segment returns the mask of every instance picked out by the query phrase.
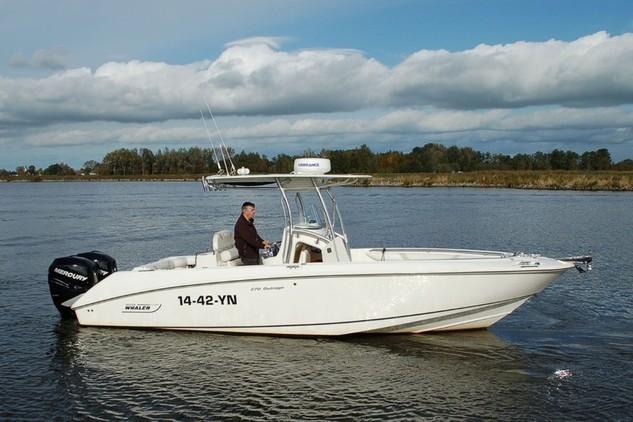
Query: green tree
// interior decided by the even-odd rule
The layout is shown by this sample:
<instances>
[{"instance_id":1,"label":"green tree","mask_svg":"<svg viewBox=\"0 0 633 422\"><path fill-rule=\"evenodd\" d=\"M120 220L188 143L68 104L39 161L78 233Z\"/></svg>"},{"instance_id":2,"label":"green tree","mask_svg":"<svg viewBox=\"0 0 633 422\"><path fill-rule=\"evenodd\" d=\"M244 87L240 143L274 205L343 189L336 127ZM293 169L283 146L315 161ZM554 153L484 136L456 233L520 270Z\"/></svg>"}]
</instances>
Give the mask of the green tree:
<instances>
[{"instance_id":1,"label":"green tree","mask_svg":"<svg viewBox=\"0 0 633 422\"><path fill-rule=\"evenodd\" d=\"M584 170L606 170L611 169L612 165L611 157L609 151L606 149L600 149L596 151L587 151L582 154L580 158L580 167Z\"/></svg>"},{"instance_id":2,"label":"green tree","mask_svg":"<svg viewBox=\"0 0 633 422\"><path fill-rule=\"evenodd\" d=\"M90 160L85 162L80 170L82 173L87 174L95 173L99 167L100 163L94 160Z\"/></svg>"},{"instance_id":3,"label":"green tree","mask_svg":"<svg viewBox=\"0 0 633 422\"><path fill-rule=\"evenodd\" d=\"M512 168L515 170L531 170L533 165L532 155L526 154L516 154L512 159Z\"/></svg>"},{"instance_id":4,"label":"green tree","mask_svg":"<svg viewBox=\"0 0 633 422\"><path fill-rule=\"evenodd\" d=\"M74 175L76 174L75 170L68 165L64 163L57 163L47 167L43 172L46 175L54 175L59 176Z\"/></svg>"},{"instance_id":5,"label":"green tree","mask_svg":"<svg viewBox=\"0 0 633 422\"><path fill-rule=\"evenodd\" d=\"M409 155L410 159L408 169L410 171L437 172L447 167L442 165L447 163L446 154L446 147L440 144L433 143L429 143L421 147L415 147Z\"/></svg>"},{"instance_id":6,"label":"green tree","mask_svg":"<svg viewBox=\"0 0 633 422\"><path fill-rule=\"evenodd\" d=\"M387 152L378 154L376 158L377 163L377 167L376 171L380 173L399 173L405 171L406 165L406 159L405 154L399 151L389 151Z\"/></svg>"},{"instance_id":7,"label":"green tree","mask_svg":"<svg viewBox=\"0 0 633 422\"><path fill-rule=\"evenodd\" d=\"M249 168L252 173L267 173L271 163L270 162L265 155L261 155L258 153L241 151L241 152L233 157L233 161L239 166L243 166Z\"/></svg>"},{"instance_id":8,"label":"green tree","mask_svg":"<svg viewBox=\"0 0 633 422\"><path fill-rule=\"evenodd\" d=\"M616 170L625 171L633 171L633 159L625 159L615 164L614 167Z\"/></svg>"},{"instance_id":9,"label":"green tree","mask_svg":"<svg viewBox=\"0 0 633 422\"><path fill-rule=\"evenodd\" d=\"M576 152L570 151L566 151L566 165L565 170L574 170L578 169L579 165L579 156Z\"/></svg>"},{"instance_id":10,"label":"green tree","mask_svg":"<svg viewBox=\"0 0 633 422\"><path fill-rule=\"evenodd\" d=\"M107 153L102 162L101 168L103 169L104 174L115 175L134 175L141 174L142 160L136 149L131 150L123 148Z\"/></svg>"},{"instance_id":11,"label":"green tree","mask_svg":"<svg viewBox=\"0 0 633 422\"><path fill-rule=\"evenodd\" d=\"M533 170L551 170L551 156L539 151L534 154L533 159Z\"/></svg>"},{"instance_id":12,"label":"green tree","mask_svg":"<svg viewBox=\"0 0 633 422\"><path fill-rule=\"evenodd\" d=\"M608 149L603 148L599 149L595 152L594 161L594 170L609 170L612 166L612 162L610 154Z\"/></svg>"},{"instance_id":13,"label":"green tree","mask_svg":"<svg viewBox=\"0 0 633 422\"><path fill-rule=\"evenodd\" d=\"M550 154L550 159L549 157L550 164L550 168L554 170L566 170L568 162L567 161L567 156L565 152L557 149L554 149Z\"/></svg>"},{"instance_id":14,"label":"green tree","mask_svg":"<svg viewBox=\"0 0 633 422\"><path fill-rule=\"evenodd\" d=\"M141 174L144 175L149 174L153 174L153 169L154 161L155 157L152 151L146 148L142 148L140 152L141 160Z\"/></svg>"},{"instance_id":15,"label":"green tree","mask_svg":"<svg viewBox=\"0 0 633 422\"><path fill-rule=\"evenodd\" d=\"M272 172L277 173L284 173L292 171L294 166L294 157L284 154L279 154L272 159L271 168Z\"/></svg>"},{"instance_id":16,"label":"green tree","mask_svg":"<svg viewBox=\"0 0 633 422\"><path fill-rule=\"evenodd\" d=\"M460 149L459 155L459 159L458 163L459 167L458 169L462 171L474 171L479 169L480 164L479 157L476 151L469 147L465 147Z\"/></svg>"},{"instance_id":17,"label":"green tree","mask_svg":"<svg viewBox=\"0 0 633 422\"><path fill-rule=\"evenodd\" d=\"M377 166L376 163L375 156L368 146L365 143L358 148L352 151L352 163L354 171L362 173L371 173L375 172Z\"/></svg>"}]
</instances>

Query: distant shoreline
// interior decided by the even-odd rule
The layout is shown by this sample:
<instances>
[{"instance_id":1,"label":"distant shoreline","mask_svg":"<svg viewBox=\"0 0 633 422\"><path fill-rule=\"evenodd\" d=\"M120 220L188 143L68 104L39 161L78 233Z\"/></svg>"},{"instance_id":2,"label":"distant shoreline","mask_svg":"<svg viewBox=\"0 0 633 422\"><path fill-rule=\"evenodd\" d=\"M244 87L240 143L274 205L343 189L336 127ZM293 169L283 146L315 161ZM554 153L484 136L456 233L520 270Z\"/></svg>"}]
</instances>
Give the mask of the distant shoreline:
<instances>
[{"instance_id":1,"label":"distant shoreline","mask_svg":"<svg viewBox=\"0 0 633 422\"><path fill-rule=\"evenodd\" d=\"M570 171L479 171L481 172L455 173L424 173L404 174L374 175L371 181L372 186L438 187L465 187L488 188L533 189L552 190L587 191L633 191L633 172L615 171L594 171L590 172Z\"/></svg>"},{"instance_id":2,"label":"distant shoreline","mask_svg":"<svg viewBox=\"0 0 633 422\"><path fill-rule=\"evenodd\" d=\"M374 174L372 179L359 184L359 186L400 187L461 187L560 190L591 191L633 191L633 172L625 171L592 171L588 172L576 171L477 171L479 172ZM199 182L201 176L191 175L155 175L145 176L133 175L131 176L23 176L0 179L0 182L14 183L27 182L63 182L67 181L82 182Z\"/></svg>"}]
</instances>

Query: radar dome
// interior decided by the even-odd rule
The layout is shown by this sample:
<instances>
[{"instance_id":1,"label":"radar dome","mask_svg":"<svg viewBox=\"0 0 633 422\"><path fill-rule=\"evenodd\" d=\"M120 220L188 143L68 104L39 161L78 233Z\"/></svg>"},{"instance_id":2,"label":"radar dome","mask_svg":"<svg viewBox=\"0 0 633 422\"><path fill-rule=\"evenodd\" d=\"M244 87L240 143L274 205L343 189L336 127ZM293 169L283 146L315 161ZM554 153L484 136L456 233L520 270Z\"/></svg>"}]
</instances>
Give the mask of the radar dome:
<instances>
[{"instance_id":1,"label":"radar dome","mask_svg":"<svg viewBox=\"0 0 633 422\"><path fill-rule=\"evenodd\" d=\"M315 174L324 174L330 172L331 168L330 160L323 158L300 158L294 160L294 174L306 174L310 175Z\"/></svg>"}]
</instances>

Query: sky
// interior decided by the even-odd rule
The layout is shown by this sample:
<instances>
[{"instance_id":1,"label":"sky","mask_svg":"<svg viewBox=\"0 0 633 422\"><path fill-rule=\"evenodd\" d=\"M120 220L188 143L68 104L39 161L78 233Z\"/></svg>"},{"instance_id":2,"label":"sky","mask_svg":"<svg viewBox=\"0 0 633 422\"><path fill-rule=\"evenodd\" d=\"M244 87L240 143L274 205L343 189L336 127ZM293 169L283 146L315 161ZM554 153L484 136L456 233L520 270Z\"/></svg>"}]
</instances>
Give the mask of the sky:
<instances>
[{"instance_id":1,"label":"sky","mask_svg":"<svg viewBox=\"0 0 633 422\"><path fill-rule=\"evenodd\" d=\"M181 148L210 146L200 114L210 108L229 148L269 154L353 148L366 144L374 151L405 150L431 142L511 155L558 149L580 152L607 147L615 161L633 157L633 1L537 0L328 0L212 1L208 0L12 1L0 0L0 168L13 169L21 164L42 167L62 162L78 168L88 160L102 161L104 154L119 148ZM213 125L208 122L213 142L219 142Z\"/></svg>"}]
</instances>

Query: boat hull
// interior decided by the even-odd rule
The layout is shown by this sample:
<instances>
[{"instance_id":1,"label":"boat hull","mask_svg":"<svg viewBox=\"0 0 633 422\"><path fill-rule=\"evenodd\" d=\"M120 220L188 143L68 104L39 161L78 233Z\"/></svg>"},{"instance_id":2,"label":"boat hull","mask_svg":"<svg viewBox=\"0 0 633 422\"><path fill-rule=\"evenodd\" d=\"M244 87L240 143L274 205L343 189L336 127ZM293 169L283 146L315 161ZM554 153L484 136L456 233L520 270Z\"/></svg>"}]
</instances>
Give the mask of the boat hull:
<instances>
[{"instance_id":1,"label":"boat hull","mask_svg":"<svg viewBox=\"0 0 633 422\"><path fill-rule=\"evenodd\" d=\"M510 263L503 268L486 269L484 263L461 271L453 270L444 262L442 268L431 268L433 264L400 263L396 266L377 263L372 264L263 266L226 269L219 268L211 269L116 273L94 287L72 305L81 325L261 334L314 336L331 336L361 333L407 333L486 328L510 313L535 294L541 291L570 266L552 259L550 265L542 265L538 268L518 268Z\"/></svg>"}]
</instances>

